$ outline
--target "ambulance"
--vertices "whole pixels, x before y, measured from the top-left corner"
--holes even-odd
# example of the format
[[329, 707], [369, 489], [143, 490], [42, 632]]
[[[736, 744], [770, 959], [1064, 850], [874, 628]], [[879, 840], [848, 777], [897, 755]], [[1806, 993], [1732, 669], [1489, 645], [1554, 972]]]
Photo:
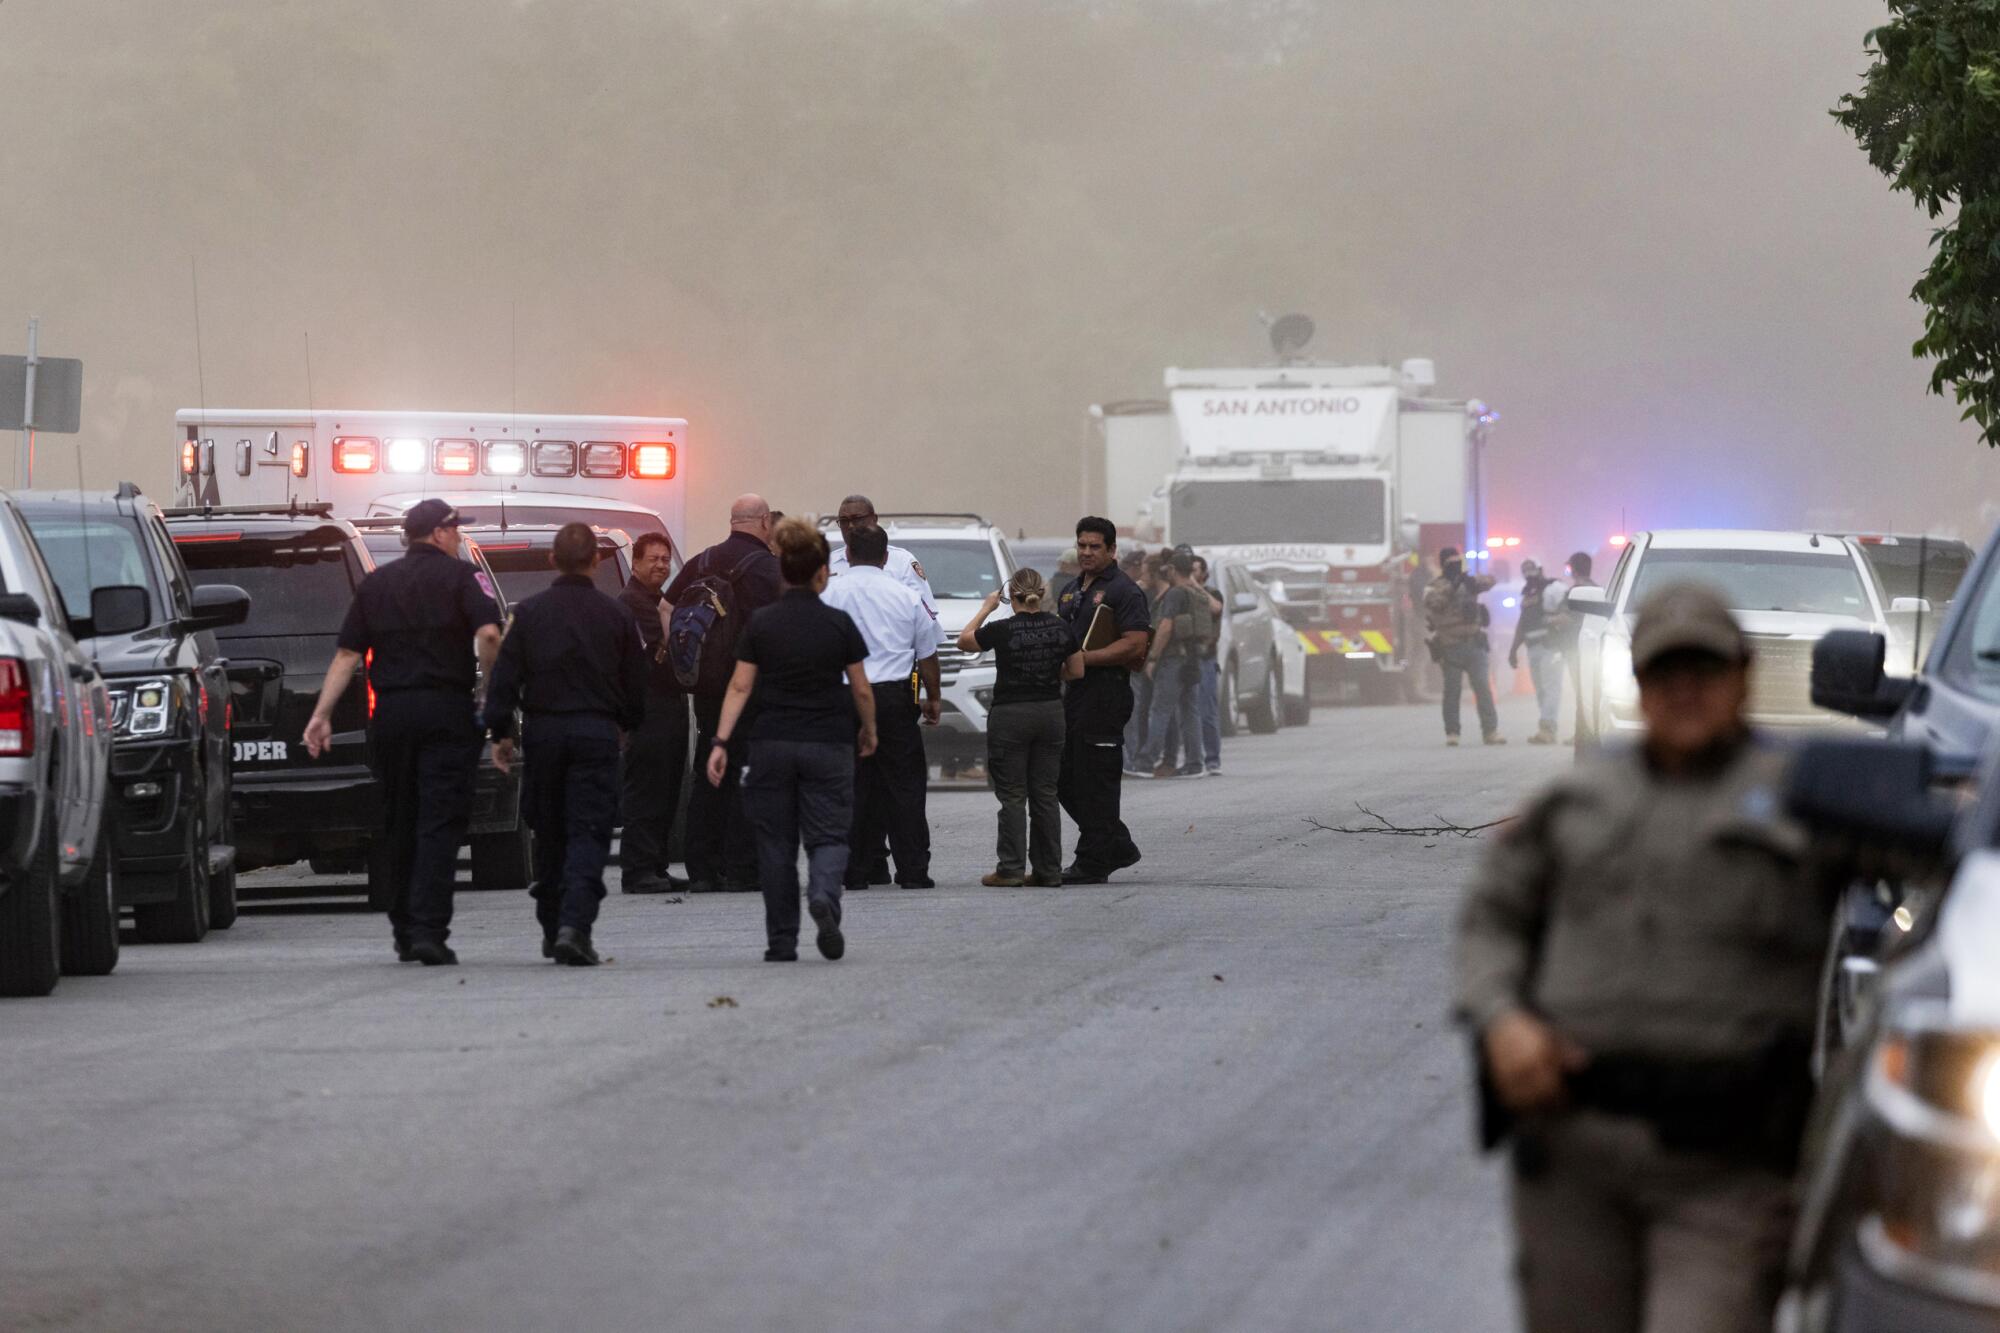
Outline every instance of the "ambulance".
[[182, 506], [331, 503], [340, 518], [399, 514], [423, 498], [442, 498], [482, 522], [557, 523], [579, 521], [637, 536], [664, 531], [679, 558], [686, 532], [684, 459], [687, 425], [681, 418], [522, 414], [497, 412], [185, 409], [178, 412], [177, 503]]

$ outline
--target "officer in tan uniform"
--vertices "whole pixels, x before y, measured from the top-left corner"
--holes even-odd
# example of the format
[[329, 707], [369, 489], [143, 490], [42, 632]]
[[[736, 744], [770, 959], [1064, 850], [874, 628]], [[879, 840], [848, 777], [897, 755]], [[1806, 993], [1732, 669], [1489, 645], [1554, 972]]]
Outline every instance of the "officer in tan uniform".
[[1745, 724], [1750, 645], [1720, 599], [1689, 584], [1655, 592], [1640, 608], [1631, 648], [1647, 731], [1642, 745], [1581, 765], [1532, 802], [1494, 847], [1467, 897], [1458, 929], [1458, 1014], [1477, 1039], [1487, 1146], [1512, 1138], [1512, 1198], [1525, 1326], [1533, 1333], [1585, 1329], [1598, 1333], [1724, 1333], [1770, 1329], [1793, 1212], [1790, 1183], [1811, 1091], [1808, 1056], [1831, 899], [1805, 873], [1805, 835], [1780, 812], [1784, 757], [1758, 740]]

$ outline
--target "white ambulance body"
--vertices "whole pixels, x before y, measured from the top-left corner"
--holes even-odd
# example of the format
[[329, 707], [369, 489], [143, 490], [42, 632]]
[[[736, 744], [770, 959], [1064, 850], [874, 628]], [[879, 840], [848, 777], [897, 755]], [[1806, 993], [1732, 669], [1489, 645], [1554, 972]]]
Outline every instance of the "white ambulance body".
[[679, 552], [685, 536], [685, 419], [669, 418], [422, 411], [263, 410], [185, 409], [176, 414], [179, 428], [177, 503], [229, 505], [330, 502], [341, 518], [400, 513], [424, 497], [442, 498], [485, 522], [537, 523], [583, 521], [637, 535], [665, 530]]

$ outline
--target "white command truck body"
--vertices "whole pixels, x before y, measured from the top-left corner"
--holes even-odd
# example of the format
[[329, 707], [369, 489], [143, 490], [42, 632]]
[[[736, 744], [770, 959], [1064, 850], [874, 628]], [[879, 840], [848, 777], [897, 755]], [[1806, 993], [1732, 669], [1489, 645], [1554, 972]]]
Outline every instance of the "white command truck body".
[[685, 535], [685, 419], [673, 418], [427, 411], [268, 410], [188, 409], [178, 412], [178, 505], [276, 505], [330, 502], [340, 518], [400, 513], [424, 497], [440, 497], [485, 522], [556, 523], [579, 520], [630, 534], [664, 530], [680, 553]]
[[1484, 521], [1480, 456], [1495, 416], [1479, 402], [1423, 396], [1436, 379], [1428, 360], [1400, 366], [1333, 367], [1291, 364], [1280, 367], [1167, 371], [1168, 413], [1178, 435], [1179, 455], [1153, 497], [1139, 533], [1236, 561], [1263, 583], [1305, 646], [1315, 694], [1381, 700], [1412, 692], [1428, 660], [1419, 595], [1425, 556], [1446, 545], [1478, 550]]

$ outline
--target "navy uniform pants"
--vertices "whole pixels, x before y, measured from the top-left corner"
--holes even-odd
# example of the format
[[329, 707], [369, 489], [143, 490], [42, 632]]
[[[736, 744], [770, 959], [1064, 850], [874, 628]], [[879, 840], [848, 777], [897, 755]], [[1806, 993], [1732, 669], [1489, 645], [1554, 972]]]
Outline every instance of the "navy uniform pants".
[[629, 738], [624, 757], [621, 863], [626, 887], [641, 881], [661, 879], [667, 871], [671, 830], [677, 812], [688, 758], [689, 712], [686, 695], [664, 691], [650, 691], [645, 699], [645, 721]]
[[691, 785], [686, 831], [686, 862], [690, 879], [716, 889], [748, 891], [758, 884], [758, 858], [739, 787], [739, 773], [747, 757], [746, 735], [748, 718], [740, 717], [727, 747], [729, 758], [722, 784], [718, 788], [706, 781], [706, 767], [719, 721], [723, 696], [692, 696], [697, 735], [692, 760], [697, 779]]
[[897, 882], [906, 883], [928, 879], [931, 850], [926, 810], [928, 769], [918, 708], [906, 680], [873, 686], [878, 743], [874, 755], [855, 759], [853, 816], [846, 887], [865, 888], [884, 835], [894, 856]]
[[743, 777], [743, 803], [755, 833], [761, 885], [765, 901], [768, 944], [775, 949], [795, 949], [800, 925], [798, 853], [803, 842], [808, 862], [807, 897], [813, 905], [830, 907], [836, 924], [840, 919], [842, 887], [848, 862], [854, 773], [853, 744], [761, 739], [748, 743], [748, 761]]
[[535, 879], [531, 891], [545, 936], [553, 937], [561, 926], [589, 933], [605, 892], [603, 877], [620, 798], [620, 749], [618, 728], [609, 716], [583, 713], [530, 713], [523, 723], [524, 810], [535, 835]]
[[1106, 874], [1137, 859], [1138, 849], [1120, 814], [1124, 729], [1133, 708], [1132, 692], [1121, 671], [1117, 675], [1071, 683], [1065, 695], [1065, 739], [1058, 786], [1059, 801], [1078, 829], [1074, 863], [1080, 873]]
[[384, 895], [397, 942], [446, 941], [451, 920], [457, 854], [467, 837], [482, 740], [469, 691], [408, 690], [380, 694], [371, 728], [371, 763], [381, 791], [385, 853], [372, 859], [378, 873], [388, 876]]

